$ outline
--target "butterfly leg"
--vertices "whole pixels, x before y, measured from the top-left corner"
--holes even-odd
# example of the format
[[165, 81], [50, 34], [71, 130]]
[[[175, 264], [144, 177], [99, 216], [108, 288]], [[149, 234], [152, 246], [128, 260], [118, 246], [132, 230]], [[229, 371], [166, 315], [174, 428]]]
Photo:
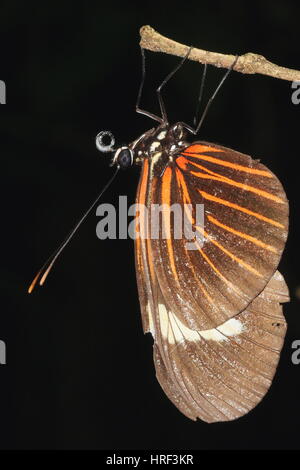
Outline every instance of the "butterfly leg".
[[161, 93], [162, 88], [167, 84], [167, 83], [182, 66], [187, 59], [192, 49], [192, 46], [190, 46], [186, 54], [179, 63], [167, 76], [159, 86], [156, 91], [157, 93], [159, 103], [163, 121], [166, 124], [168, 124], [167, 114]]
[[207, 70], [207, 64], [204, 64], [204, 69], [201, 80], [200, 89], [198, 98], [197, 105], [193, 121], [194, 128], [191, 126], [183, 122], [179, 122], [180, 125], [194, 134], [197, 122], [197, 118], [199, 113], [200, 106], [202, 99], [203, 94], [204, 86]]
[[145, 80], [146, 73], [145, 62], [145, 53], [143, 48], [141, 48], [142, 60], [142, 77], [139, 89], [136, 105], [136, 112], [147, 116], [154, 120], [159, 121], [157, 122], [163, 123], [163, 118], [159, 117], [152, 113], [142, 109], [140, 107], [141, 96]]
[[202, 100], [203, 93], [205, 80], [207, 71], [207, 64], [204, 64], [204, 68], [201, 80], [200, 88], [197, 105], [193, 122], [194, 127], [196, 127], [197, 123], [197, 119], [199, 114], [200, 105]]
[[234, 61], [230, 67], [226, 72], [217, 87], [215, 91], [208, 101], [200, 119], [200, 120], [195, 130], [195, 135], [198, 133], [205, 118], [211, 104], [214, 99], [228, 76], [237, 62], [239, 56], [236, 56], [234, 60]]
[[[198, 124], [194, 129], [190, 126], [185, 124], [184, 122], [180, 124], [195, 135], [198, 134], [198, 133], [205, 118], [209, 109], [211, 104], [228, 76], [236, 64], [239, 56], [236, 56], [232, 64], [226, 72], [222, 78], [216, 89], [208, 101], [203, 112], [199, 122]], [[199, 98], [203, 97], [202, 96], [202, 92], [201, 88], [203, 88], [203, 86], [201, 83], [200, 93]], [[199, 101], [198, 103], [197, 111], [198, 113]], [[203, 76], [202, 81], [204, 84], [203, 80]], [[195, 119], [197, 115], [198, 114], [196, 114]]]

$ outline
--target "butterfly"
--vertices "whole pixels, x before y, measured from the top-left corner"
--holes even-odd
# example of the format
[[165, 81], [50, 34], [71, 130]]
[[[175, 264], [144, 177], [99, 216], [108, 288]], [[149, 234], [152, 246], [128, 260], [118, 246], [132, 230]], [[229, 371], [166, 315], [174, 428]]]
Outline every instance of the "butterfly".
[[[181, 62], [167, 77], [157, 90], [161, 113], [161, 118], [140, 108], [140, 100], [145, 78], [145, 55], [142, 48], [143, 74], [136, 107], [136, 111], [158, 121], [157, 125], [128, 145], [115, 148], [115, 137], [108, 131], [101, 131], [96, 138], [97, 148], [103, 152], [113, 152], [112, 165], [118, 169], [126, 169], [135, 164], [142, 166], [136, 197], [137, 207], [163, 206], [162, 221], [157, 237], [150, 237], [153, 223], [151, 210], [136, 210], [135, 262], [137, 282], [141, 311], [143, 331], [153, 336], [153, 355], [157, 379], [168, 398], [184, 415], [193, 420], [200, 419], [206, 422], [230, 421], [245, 415], [262, 400], [270, 386], [277, 367], [286, 331], [286, 324], [281, 304], [289, 301], [288, 289], [283, 277], [277, 269], [286, 242], [288, 230], [288, 203], [283, 187], [275, 175], [263, 164], [247, 155], [219, 145], [203, 141], [189, 141], [188, 134], [197, 135], [209, 107], [231, 69], [227, 71], [205, 109], [199, 122], [194, 128], [182, 122], [170, 125], [160, 91], [188, 57], [191, 47]], [[192, 250], [188, 248], [189, 239], [184, 235], [179, 238], [175, 237], [176, 224], [171, 209], [175, 203], [179, 206], [197, 235]], [[62, 247], [44, 266], [31, 285], [30, 292], [43, 272], [42, 285]], [[195, 211], [196, 204], [204, 206], [204, 224], [197, 225]], [[204, 77], [201, 83], [200, 97], [203, 90]]]

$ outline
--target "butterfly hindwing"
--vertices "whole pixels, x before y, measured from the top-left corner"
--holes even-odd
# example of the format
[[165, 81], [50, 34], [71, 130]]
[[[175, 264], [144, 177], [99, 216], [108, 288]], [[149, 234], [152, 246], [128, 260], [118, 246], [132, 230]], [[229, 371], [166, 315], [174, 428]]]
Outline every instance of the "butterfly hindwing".
[[288, 290], [282, 276], [277, 271], [261, 294], [244, 311], [217, 328], [203, 331], [191, 330], [182, 324], [164, 302], [162, 296], [158, 305], [158, 326], [155, 331], [154, 359], [158, 381], [171, 401], [187, 416], [192, 419], [199, 418], [207, 422], [226, 421], [235, 419], [247, 413], [260, 402], [270, 387], [278, 363], [286, 329], [286, 324], [280, 303], [289, 301]]

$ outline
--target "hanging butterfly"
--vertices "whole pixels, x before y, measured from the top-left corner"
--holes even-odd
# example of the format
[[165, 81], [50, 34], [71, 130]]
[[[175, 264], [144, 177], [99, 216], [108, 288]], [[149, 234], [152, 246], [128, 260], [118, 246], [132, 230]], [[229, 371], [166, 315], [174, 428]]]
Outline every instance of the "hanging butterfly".
[[[120, 169], [125, 169], [134, 164], [142, 165], [136, 200], [139, 205], [149, 208], [154, 204], [165, 205], [159, 237], [151, 239], [151, 211], [137, 213], [135, 248], [136, 273], [144, 333], [150, 332], [154, 340], [154, 360], [157, 378], [166, 395], [184, 415], [194, 420], [198, 418], [206, 422], [229, 421], [245, 415], [261, 401], [271, 384], [278, 362], [286, 331], [286, 325], [281, 304], [289, 301], [288, 287], [277, 269], [288, 234], [288, 202], [281, 183], [269, 169], [249, 156], [219, 145], [201, 141], [188, 142], [186, 133], [197, 134], [210, 105], [238, 58], [227, 71], [207, 105], [198, 124], [194, 118], [194, 128], [182, 122], [170, 126], [160, 90], [188, 58], [190, 47], [185, 57], [161, 84], [157, 91], [162, 118], [140, 108], [140, 100], [145, 78], [145, 56], [142, 48], [143, 74], [135, 110], [159, 122], [158, 127], [149, 130], [132, 143], [115, 149], [115, 139], [109, 131], [101, 131], [96, 138], [97, 148], [103, 152], [114, 152], [112, 163], [116, 168], [115, 174], [67, 239], [44, 265], [29, 288], [30, 293], [38, 280], [43, 284], [52, 266], [64, 247]], [[171, 216], [171, 206], [176, 203], [180, 205], [203, 242], [196, 238], [196, 249], [187, 249], [187, 239], [174, 237], [174, 220]], [[195, 225], [194, 208], [196, 204], [204, 204], [204, 226]], [[200, 89], [199, 104], [201, 99], [206, 71], [205, 66]]]

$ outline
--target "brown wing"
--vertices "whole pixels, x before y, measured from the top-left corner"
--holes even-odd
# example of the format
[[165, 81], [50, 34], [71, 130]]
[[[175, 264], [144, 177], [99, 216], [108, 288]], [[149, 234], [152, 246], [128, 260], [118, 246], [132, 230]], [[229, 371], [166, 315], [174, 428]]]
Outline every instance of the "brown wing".
[[194, 420], [199, 418], [206, 422], [229, 421], [240, 417], [252, 410], [262, 399], [270, 387], [278, 363], [286, 329], [286, 324], [280, 303], [289, 301], [287, 287], [282, 276], [277, 271], [261, 294], [244, 311], [215, 329], [200, 331], [188, 329], [169, 308], [160, 292], [155, 317], [155, 330], [154, 359], [158, 381], [168, 397], [183, 414]]
[[[277, 177], [263, 165], [248, 156], [220, 146], [203, 142], [199, 142], [189, 146], [170, 162], [161, 177], [161, 168], [154, 166], [148, 203], [165, 204], [162, 226], [169, 235], [169, 239], [160, 238], [151, 242], [154, 269], [160, 288], [169, 307], [183, 323], [193, 329], [208, 329], [218, 326], [245, 309], [250, 302], [261, 292], [277, 268], [287, 236], [288, 224], [288, 203], [283, 189]], [[175, 239], [173, 218], [168, 207], [175, 203], [180, 205], [191, 204], [194, 209], [196, 204], [204, 204], [204, 228], [195, 223], [195, 210], [183, 209], [184, 214], [193, 224], [193, 230], [204, 238], [203, 246], [197, 242], [195, 251], [187, 249], [187, 238]]]
[[[190, 252], [185, 246], [186, 240], [175, 240], [172, 236], [174, 229], [170, 215], [167, 209], [163, 216], [163, 224], [172, 237], [168, 240], [137, 237], [135, 244], [136, 269], [144, 332], [151, 331], [154, 338], [154, 359], [158, 379], [166, 394], [182, 413], [194, 420], [198, 417], [208, 422], [231, 420], [245, 414], [261, 400], [270, 386], [277, 365], [286, 327], [280, 303], [288, 300], [288, 292], [282, 276], [277, 271], [259, 296], [250, 297], [255, 290], [251, 284], [252, 291], [243, 292], [236, 272], [241, 272], [247, 262], [258, 270], [260, 257], [266, 257], [264, 247], [258, 252], [254, 249], [252, 259], [242, 258], [233, 264], [233, 279], [231, 270], [226, 269], [230, 260], [212, 251], [217, 246], [214, 242], [226, 244], [226, 237], [218, 232], [205, 234], [206, 241], [200, 250]], [[195, 193], [199, 188], [193, 182], [194, 175], [188, 173], [188, 163], [184, 171], [180, 166], [180, 162], [168, 165], [161, 178], [161, 168], [158, 172], [154, 162], [144, 159], [136, 201], [149, 207], [151, 203], [189, 202], [187, 198], [196, 198]], [[286, 236], [287, 214], [287, 204], [278, 179], [273, 176], [282, 199], [281, 205], [261, 207], [261, 212], [255, 212], [251, 197], [243, 203], [235, 197], [234, 208], [222, 202], [222, 206], [246, 215], [242, 225], [243, 230], [251, 230], [251, 223], [264, 222], [273, 226], [266, 230], [262, 243], [267, 244], [268, 236], [272, 239], [279, 254], [269, 259], [276, 268]], [[148, 214], [140, 212], [137, 229], [144, 235], [152, 224]], [[267, 171], [263, 166], [252, 161], [247, 157], [253, 169]], [[247, 239], [244, 247], [247, 252], [251, 243], [258, 244]], [[200, 190], [215, 191], [215, 180], [213, 185]], [[245, 181], [241, 193], [249, 191]], [[257, 231], [263, 232], [264, 225], [259, 225]], [[227, 237], [238, 236], [227, 231]], [[213, 191], [212, 196], [221, 198], [217, 193]], [[276, 192], [265, 186], [265, 191]], [[221, 216], [211, 210], [209, 214]], [[227, 223], [236, 220], [228, 217]], [[267, 222], [271, 217], [275, 224]], [[234, 316], [234, 310], [242, 312]], [[234, 249], [233, 238], [230, 246]], [[229, 253], [229, 247], [225, 244], [225, 248]], [[220, 201], [212, 201], [220, 205]], [[273, 231], [274, 226], [279, 232]]]

